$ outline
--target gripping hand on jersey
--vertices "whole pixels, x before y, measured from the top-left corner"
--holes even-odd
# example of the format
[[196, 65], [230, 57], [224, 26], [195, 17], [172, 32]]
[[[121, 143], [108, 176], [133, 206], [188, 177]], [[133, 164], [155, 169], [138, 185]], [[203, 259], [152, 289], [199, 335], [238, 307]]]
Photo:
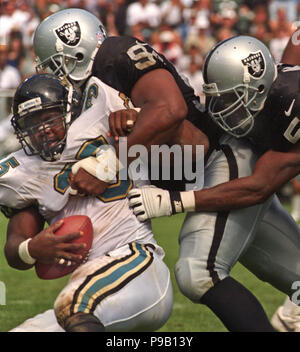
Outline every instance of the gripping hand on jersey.
[[136, 188], [131, 190], [128, 195], [129, 204], [139, 221], [143, 222], [149, 219], [164, 216], [168, 216], [186, 211], [194, 211], [195, 207], [195, 201], [193, 192], [170, 192], [166, 190], [158, 188], [154, 186], [144, 186], [146, 187]]
[[119, 138], [120, 137], [124, 137], [128, 135], [131, 131], [134, 126], [136, 121], [138, 117], [138, 113], [140, 110], [140, 108], [136, 108], [132, 109], [124, 109], [116, 111], [111, 113], [109, 117], [109, 131], [107, 132], [107, 136], [109, 137], [113, 137], [117, 142]]

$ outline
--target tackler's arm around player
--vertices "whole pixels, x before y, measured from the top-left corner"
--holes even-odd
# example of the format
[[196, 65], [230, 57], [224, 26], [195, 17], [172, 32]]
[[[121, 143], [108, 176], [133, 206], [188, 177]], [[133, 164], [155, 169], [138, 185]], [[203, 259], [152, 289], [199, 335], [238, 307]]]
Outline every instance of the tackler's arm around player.
[[[156, 69], [143, 75], [134, 85], [131, 92], [131, 99], [135, 107], [140, 107], [139, 117], [136, 122], [136, 128], [134, 128], [128, 137], [127, 144], [129, 148], [134, 145], [142, 144], [149, 150], [152, 145], [160, 145], [166, 143], [175, 133], [187, 116], [188, 110], [186, 103], [182, 94], [171, 73], [164, 69]], [[128, 164], [131, 163], [129, 159]]]
[[298, 143], [288, 152], [280, 152], [269, 150], [260, 157], [256, 163], [252, 175], [235, 179], [218, 185], [217, 186], [196, 191], [178, 192], [165, 190], [155, 187], [150, 187], [136, 188], [130, 191], [128, 196], [130, 205], [138, 219], [142, 221], [157, 217], [168, 216], [186, 211], [190, 212], [213, 211], [226, 211], [248, 207], [264, 202], [290, 180], [297, 176], [300, 172], [300, 143]]
[[[204, 155], [208, 150], [210, 145], [207, 135], [203, 133], [200, 129], [196, 128], [190, 121], [184, 120], [178, 128], [176, 133], [171, 135], [169, 139], [166, 143], [171, 146], [174, 145], [179, 145], [182, 147], [189, 145], [193, 146], [202, 145], [204, 148]], [[140, 115], [137, 109], [124, 109], [111, 113], [109, 117], [109, 126], [110, 128], [107, 134], [108, 137], [114, 137], [117, 142], [120, 137], [125, 137], [129, 135], [134, 127], [136, 122]]]
[[23, 210], [12, 217], [8, 223], [7, 232], [7, 241], [4, 248], [7, 261], [11, 267], [21, 270], [27, 270], [34, 266], [37, 261], [44, 263], [57, 263], [64, 258], [64, 264], [70, 263], [71, 264], [80, 263], [84, 258], [75, 252], [85, 247], [83, 243], [71, 243], [73, 240], [82, 236], [80, 232], [72, 233], [60, 236], [55, 236], [54, 233], [62, 226], [63, 222], [58, 221], [43, 230], [44, 220], [35, 208], [31, 207]]
[[119, 137], [126, 137], [132, 130], [137, 120], [140, 109], [123, 109], [111, 113], [109, 117], [109, 130], [107, 134], [107, 137], [113, 137], [117, 142], [119, 139]]

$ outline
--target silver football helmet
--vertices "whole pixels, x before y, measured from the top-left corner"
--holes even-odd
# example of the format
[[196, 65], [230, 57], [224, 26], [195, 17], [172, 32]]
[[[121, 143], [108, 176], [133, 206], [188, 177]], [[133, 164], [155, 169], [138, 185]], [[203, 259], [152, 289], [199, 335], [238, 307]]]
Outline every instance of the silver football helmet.
[[37, 57], [37, 71], [44, 71], [50, 68], [56, 75], [61, 76], [65, 75], [72, 82], [79, 86], [90, 76], [95, 55], [100, 46], [106, 37], [106, 32], [104, 27], [97, 17], [85, 10], [75, 8], [71, 8], [56, 12], [45, 19], [40, 23], [35, 32], [33, 42], [34, 50]]
[[244, 137], [250, 132], [254, 124], [254, 117], [262, 110], [270, 88], [277, 75], [277, 68], [270, 52], [266, 46], [260, 41], [255, 38], [248, 36], [236, 36], [223, 41], [215, 46], [210, 52], [205, 59], [203, 72], [204, 80], [203, 90], [207, 96], [208, 111], [213, 120], [224, 130], [228, 133], [236, 137]]

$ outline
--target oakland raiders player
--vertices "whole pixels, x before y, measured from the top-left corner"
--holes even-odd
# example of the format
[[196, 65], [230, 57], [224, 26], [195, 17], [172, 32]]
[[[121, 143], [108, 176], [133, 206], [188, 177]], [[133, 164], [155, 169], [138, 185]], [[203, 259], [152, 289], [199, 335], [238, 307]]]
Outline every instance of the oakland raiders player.
[[[292, 296], [294, 283], [299, 281], [300, 232], [297, 225], [289, 215], [279, 205], [277, 200], [273, 201], [267, 212], [262, 208], [260, 216], [251, 218], [252, 228], [247, 225], [252, 207], [246, 208], [246, 212], [241, 208], [264, 203], [280, 187], [299, 173], [300, 167], [299, 121], [297, 112], [300, 107], [298, 96], [299, 66], [281, 65], [275, 68], [267, 48], [253, 37], [234, 37], [217, 45], [207, 56], [204, 67], [205, 92], [209, 98], [208, 109], [212, 119], [230, 135], [221, 138], [220, 145], [226, 146], [231, 166], [227, 171], [221, 163], [221, 159], [210, 157], [206, 170], [206, 180], [205, 189], [189, 193], [195, 197], [187, 197], [183, 194], [148, 188], [130, 191], [131, 203], [140, 219], [172, 214], [186, 209], [204, 213], [197, 214], [189, 213], [181, 231], [180, 240], [181, 247], [179, 260], [176, 266], [177, 281], [183, 292], [193, 301], [205, 303], [220, 312], [223, 305], [223, 317], [230, 309], [231, 300], [227, 301], [222, 296], [226, 296], [229, 270], [238, 258], [249, 269], [259, 277]], [[206, 239], [209, 233], [207, 229], [212, 223], [216, 231], [210, 240]], [[246, 147], [242, 148], [242, 143], [249, 143], [256, 151], [255, 155]], [[157, 208], [157, 194], [162, 200], [163, 207]], [[236, 179], [229, 182], [227, 172]], [[228, 320], [234, 319], [228, 312]], [[214, 302], [219, 302], [217, 310]], [[274, 78], [268, 80], [268, 74]], [[221, 211], [215, 216], [215, 210]]]
[[[278, 307], [271, 320], [272, 325], [279, 331], [286, 332], [300, 332], [300, 311], [299, 302], [293, 302], [287, 297], [284, 302], [284, 304]], [[300, 65], [300, 31], [298, 27], [291, 37], [283, 53], [281, 61], [283, 63], [293, 65]], [[297, 183], [296, 178], [292, 181]], [[299, 206], [298, 205], [295, 201], [295, 206]], [[295, 209], [296, 212], [300, 210], [300, 209]]]
[[[17, 90], [14, 98], [12, 123], [22, 147], [20, 151], [10, 155], [1, 161], [0, 188], [0, 204], [13, 209], [28, 208], [15, 215], [10, 221], [8, 227], [8, 238], [5, 247], [6, 257], [10, 265], [18, 269], [27, 269], [32, 267], [37, 260], [44, 262], [58, 262], [61, 266], [83, 261], [75, 251], [80, 247], [68, 242], [72, 239], [78, 237], [78, 233], [65, 235], [59, 241], [52, 233], [62, 224], [57, 220], [75, 214], [88, 215], [92, 220], [94, 231], [94, 239], [88, 259], [75, 270], [68, 283], [56, 299], [54, 306], [55, 314], [60, 326], [56, 322], [53, 312], [49, 311], [25, 323], [14, 331], [45, 331], [49, 329], [73, 331], [152, 331], [160, 328], [169, 317], [172, 307], [172, 290], [169, 271], [163, 260], [164, 253], [154, 240], [150, 225], [140, 223], [129, 208], [126, 196], [132, 185], [132, 180], [118, 180], [107, 187], [106, 191], [98, 197], [71, 197], [68, 176], [72, 167], [82, 159], [94, 155], [101, 159], [101, 150], [106, 150], [105, 145], [111, 141], [105, 138], [108, 127], [108, 117], [110, 112], [132, 103], [123, 98], [121, 94], [94, 77], [90, 78], [86, 86], [87, 92], [83, 106], [86, 110], [78, 117], [71, 122], [71, 108], [74, 104], [72, 88], [64, 86], [58, 77], [48, 74], [37, 74], [24, 81]], [[98, 96], [90, 99], [89, 91], [97, 90]], [[43, 231], [44, 218], [51, 225]]]
[[[77, 87], [83, 86], [89, 76], [96, 76], [105, 83], [129, 97], [135, 106], [141, 108], [136, 126], [128, 137], [127, 142], [127, 149], [134, 145], [143, 145], [148, 148], [154, 144], [159, 145], [167, 142], [178, 143], [177, 136], [185, 134], [186, 142], [190, 144], [203, 144], [206, 150], [216, 137], [218, 129], [204, 112], [199, 99], [194, 93], [194, 91], [178, 73], [174, 66], [162, 55], [158, 53], [146, 43], [130, 36], [112, 37], [107, 37], [101, 22], [93, 15], [85, 10], [77, 9], [66, 9], [51, 15], [43, 21], [37, 28], [34, 35], [34, 50], [38, 60], [37, 69], [44, 69], [48, 67], [56, 74], [65, 76]], [[66, 28], [74, 33], [72, 43], [65, 35]], [[74, 185], [80, 182], [80, 175], [75, 175]], [[192, 123], [197, 125], [200, 129], [195, 129]]]

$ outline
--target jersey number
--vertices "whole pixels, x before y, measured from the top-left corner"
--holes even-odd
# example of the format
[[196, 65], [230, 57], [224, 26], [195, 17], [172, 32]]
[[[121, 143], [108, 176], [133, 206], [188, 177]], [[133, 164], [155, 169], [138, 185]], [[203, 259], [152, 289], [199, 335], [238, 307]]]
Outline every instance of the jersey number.
[[300, 126], [297, 128], [295, 133], [293, 133], [296, 127], [300, 121], [298, 118], [299, 117], [294, 117], [294, 119], [293, 119], [284, 133], [284, 137], [291, 143], [293, 144], [297, 143], [300, 137]]
[[0, 177], [7, 173], [10, 167], [14, 168], [18, 166], [19, 166], [19, 164], [15, 157], [12, 157], [0, 163]]
[[88, 87], [88, 90], [86, 94], [86, 100], [85, 102], [83, 111], [87, 110], [88, 109], [93, 106], [92, 100], [97, 98], [98, 96], [98, 87], [95, 83]]
[[142, 70], [156, 64], [156, 61], [152, 53], [148, 52], [145, 46], [141, 44], [137, 44], [128, 49], [127, 53], [130, 58], [134, 61], [136, 61], [135, 65], [137, 69]]
[[[108, 202], [116, 200], [125, 199], [129, 191], [132, 187], [132, 181], [128, 178], [125, 180], [120, 180], [118, 176], [117, 182], [113, 184], [110, 184], [104, 193], [97, 197], [104, 202]], [[90, 156], [95, 156], [99, 147], [107, 143], [103, 136], [99, 136], [98, 138], [88, 141], [83, 144], [79, 150], [76, 155], [76, 159], [80, 160]], [[73, 163], [67, 163], [61, 171], [54, 178], [54, 187], [57, 192], [64, 194], [70, 185], [69, 180], [69, 175], [72, 169]]]

